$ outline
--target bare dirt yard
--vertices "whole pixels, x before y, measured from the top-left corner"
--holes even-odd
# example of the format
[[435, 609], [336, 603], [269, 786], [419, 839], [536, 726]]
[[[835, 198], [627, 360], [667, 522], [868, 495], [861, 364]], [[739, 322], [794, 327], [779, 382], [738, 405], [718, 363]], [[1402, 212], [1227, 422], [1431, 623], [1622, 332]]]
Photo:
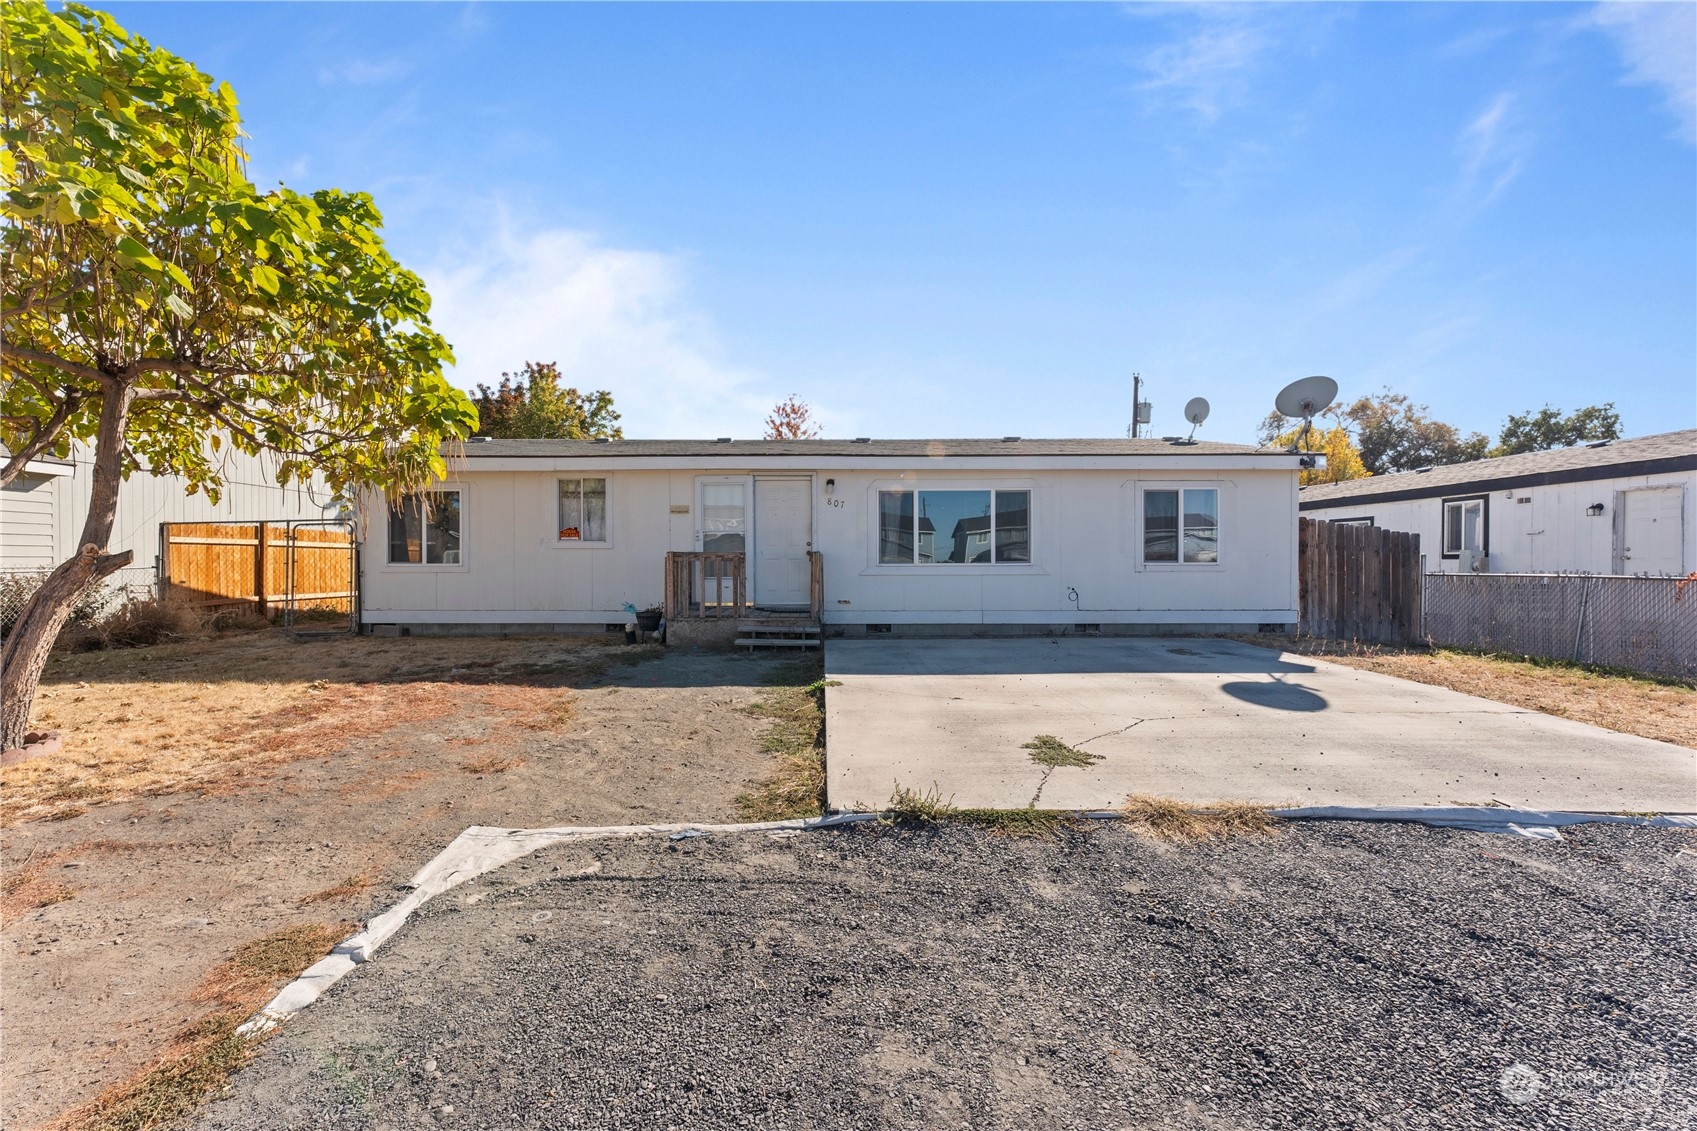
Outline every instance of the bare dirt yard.
[[0, 1096], [10, 1127], [138, 1127], [167, 1116], [221, 1055], [235, 1058], [228, 1031], [239, 1018], [373, 911], [392, 903], [413, 871], [468, 825], [535, 826], [734, 819], [751, 809], [810, 706], [802, 687], [818, 678], [816, 663], [603, 642], [597, 639], [353, 638], [299, 642], [265, 629], [143, 649], [55, 655], [44, 680], [33, 725], [64, 730], [64, 751], [0, 770], [0, 850], [4, 855], [4, 1078]]
[[1697, 686], [1679, 680], [1665, 680], [1563, 664], [1442, 649], [1407, 649], [1356, 645], [1303, 638], [1257, 636], [1239, 638], [1246, 642], [1304, 655], [1321, 656], [1336, 663], [1436, 686], [1646, 738], [1697, 748]]

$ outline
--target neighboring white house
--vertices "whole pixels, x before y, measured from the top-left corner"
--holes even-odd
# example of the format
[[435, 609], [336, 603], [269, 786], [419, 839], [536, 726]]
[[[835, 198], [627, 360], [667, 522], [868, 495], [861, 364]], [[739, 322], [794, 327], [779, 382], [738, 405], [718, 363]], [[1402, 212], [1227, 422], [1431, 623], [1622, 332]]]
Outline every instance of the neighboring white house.
[[[225, 447], [222, 453], [226, 482], [220, 502], [215, 505], [202, 493], [189, 495], [182, 478], [134, 472], [122, 486], [109, 551], [132, 550], [133, 563], [113, 576], [112, 583], [143, 590], [154, 583], [162, 522], [227, 522], [278, 521], [335, 517], [335, 509], [325, 510], [331, 496], [320, 481], [288, 487], [277, 486], [266, 458], [249, 456]], [[0, 491], [0, 573], [51, 569], [74, 554], [88, 510], [93, 451], [79, 444], [68, 461], [45, 458], [30, 461], [24, 473]]]
[[1357, 522], [1419, 534], [1428, 570], [1436, 572], [1571, 572], [1681, 576], [1697, 568], [1697, 523], [1690, 512], [1697, 495], [1697, 430], [1687, 430], [1302, 488], [1300, 506], [1303, 516], [1338, 522]]
[[[366, 626], [409, 631], [599, 631], [627, 620], [623, 607], [661, 604], [667, 552], [743, 551], [751, 604], [764, 611], [807, 610], [817, 600], [827, 634], [914, 631], [1240, 631], [1296, 623], [1298, 454], [1239, 445], [1152, 440], [1008, 440], [708, 441], [491, 441], [467, 443], [442, 484], [395, 503], [369, 498], [362, 524], [362, 617]], [[810, 589], [814, 564], [823, 587]]]

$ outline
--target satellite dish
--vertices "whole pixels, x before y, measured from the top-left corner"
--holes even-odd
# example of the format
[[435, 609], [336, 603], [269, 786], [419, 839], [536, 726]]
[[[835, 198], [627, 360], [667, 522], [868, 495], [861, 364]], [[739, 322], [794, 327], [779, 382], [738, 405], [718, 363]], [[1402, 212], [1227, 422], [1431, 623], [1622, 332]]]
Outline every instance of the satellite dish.
[[1275, 407], [1280, 414], [1287, 417], [1299, 417], [1307, 421], [1330, 406], [1336, 399], [1338, 388], [1337, 382], [1327, 376], [1312, 376], [1290, 383], [1275, 398]]
[[1192, 428], [1189, 439], [1193, 440], [1195, 431], [1208, 417], [1210, 409], [1209, 402], [1204, 398], [1199, 396], [1190, 399], [1186, 404], [1183, 411], [1185, 419], [1192, 424]]
[[1297, 452], [1306, 441], [1310, 431], [1312, 418], [1329, 407], [1335, 401], [1338, 391], [1338, 383], [1329, 377], [1316, 375], [1297, 380], [1283, 388], [1275, 399], [1275, 407], [1278, 413], [1286, 417], [1301, 417], [1303, 425], [1289, 451]]

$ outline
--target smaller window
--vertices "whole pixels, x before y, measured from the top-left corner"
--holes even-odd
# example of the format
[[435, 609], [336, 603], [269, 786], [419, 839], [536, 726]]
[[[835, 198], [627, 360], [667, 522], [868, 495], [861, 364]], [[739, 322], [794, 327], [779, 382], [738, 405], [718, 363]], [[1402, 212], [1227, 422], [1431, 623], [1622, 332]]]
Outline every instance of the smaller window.
[[1485, 553], [1485, 500], [1481, 498], [1445, 500], [1443, 512], [1443, 557], [1459, 557], [1464, 553]]
[[559, 480], [558, 517], [558, 538], [563, 542], [605, 543], [607, 539], [607, 482], [605, 478], [575, 478]]
[[1143, 494], [1143, 559], [1144, 563], [1217, 564], [1219, 536], [1219, 493], [1217, 488], [1147, 489]]
[[1332, 519], [1326, 520], [1335, 525], [1349, 525], [1374, 526], [1374, 518], [1371, 516], [1356, 517]]
[[389, 549], [388, 560], [390, 564], [426, 564], [461, 565], [461, 500], [459, 490], [434, 490], [407, 494], [389, 504]]

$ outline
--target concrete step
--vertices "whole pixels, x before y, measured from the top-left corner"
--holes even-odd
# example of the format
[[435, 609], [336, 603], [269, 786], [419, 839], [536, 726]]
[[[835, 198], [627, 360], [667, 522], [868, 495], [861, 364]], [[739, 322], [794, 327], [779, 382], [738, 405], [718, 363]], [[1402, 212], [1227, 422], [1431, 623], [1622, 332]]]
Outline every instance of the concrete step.
[[757, 648], [820, 648], [821, 641], [815, 638], [740, 637], [734, 642], [738, 647]]

